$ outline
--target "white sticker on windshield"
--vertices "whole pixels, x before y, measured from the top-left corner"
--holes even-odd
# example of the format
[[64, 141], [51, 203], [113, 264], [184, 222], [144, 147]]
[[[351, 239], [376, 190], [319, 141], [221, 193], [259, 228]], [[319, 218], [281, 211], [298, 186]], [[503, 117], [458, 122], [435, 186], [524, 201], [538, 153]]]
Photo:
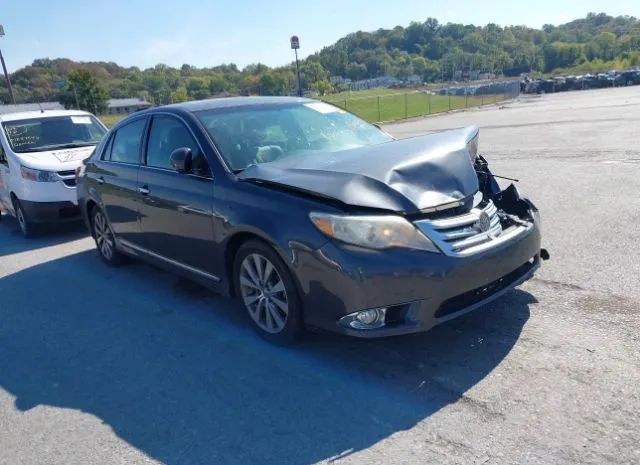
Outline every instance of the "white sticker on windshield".
[[90, 125], [91, 121], [90, 117], [86, 116], [71, 116], [71, 119], [74, 124], [83, 124]]
[[312, 102], [314, 103], [308, 103], [303, 105], [318, 112], [319, 112], [323, 114], [331, 113], [341, 111], [341, 110], [333, 106], [323, 102]]

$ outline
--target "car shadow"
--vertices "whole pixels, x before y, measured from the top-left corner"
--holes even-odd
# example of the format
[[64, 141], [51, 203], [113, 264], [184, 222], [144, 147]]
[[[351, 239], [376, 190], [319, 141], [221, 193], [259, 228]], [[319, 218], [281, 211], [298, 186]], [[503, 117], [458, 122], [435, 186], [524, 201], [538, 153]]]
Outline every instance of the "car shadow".
[[34, 250], [57, 245], [79, 239], [88, 236], [88, 232], [82, 221], [55, 224], [39, 225], [34, 237], [24, 238], [20, 230], [17, 220], [7, 214], [2, 214], [2, 218], [0, 221], [0, 257], [17, 253]]
[[359, 340], [327, 335], [312, 335], [298, 346], [283, 348], [266, 343], [252, 331], [238, 306], [196, 285], [138, 262], [118, 269], [103, 266], [94, 251], [86, 251], [19, 271], [1, 279], [0, 334], [0, 387], [15, 396], [15, 405], [21, 412], [43, 405], [79, 410], [91, 414], [110, 426], [119, 437], [154, 459], [167, 464], [253, 463], [268, 464], [308, 464], [365, 449], [399, 431], [408, 429], [458, 399], [496, 367], [514, 346], [529, 315], [529, 305], [535, 301], [531, 295], [517, 289], [490, 306], [422, 334], [381, 340]]

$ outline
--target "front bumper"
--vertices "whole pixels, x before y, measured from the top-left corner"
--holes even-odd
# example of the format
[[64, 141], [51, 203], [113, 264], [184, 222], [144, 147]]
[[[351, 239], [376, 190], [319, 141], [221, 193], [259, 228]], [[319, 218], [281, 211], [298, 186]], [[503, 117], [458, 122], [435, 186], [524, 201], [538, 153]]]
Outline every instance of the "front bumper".
[[22, 206], [29, 221], [35, 223], [47, 223], [62, 222], [77, 221], [81, 219], [80, 209], [77, 205], [69, 201], [43, 202], [20, 200]]
[[[443, 322], [462, 315], [487, 303], [533, 276], [540, 263], [541, 237], [537, 222], [530, 230], [513, 240], [481, 253], [467, 257], [454, 257], [412, 250], [399, 249], [384, 251], [366, 250], [330, 242], [317, 251], [297, 254], [294, 270], [301, 288], [305, 312], [305, 322], [309, 326], [359, 337], [380, 337], [425, 331]], [[342, 317], [357, 311], [387, 306], [387, 325], [376, 329], [355, 329], [340, 323]]]

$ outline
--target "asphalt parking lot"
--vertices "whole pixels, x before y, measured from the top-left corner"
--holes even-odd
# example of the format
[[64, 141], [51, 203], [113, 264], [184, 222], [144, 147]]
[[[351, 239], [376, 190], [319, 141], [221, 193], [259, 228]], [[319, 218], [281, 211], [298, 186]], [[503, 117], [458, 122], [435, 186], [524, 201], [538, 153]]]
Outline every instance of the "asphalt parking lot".
[[640, 464], [640, 194], [640, 87], [527, 97], [508, 104], [385, 126], [399, 138], [475, 123], [482, 128], [480, 146], [495, 173], [520, 179], [519, 187], [533, 197], [543, 215], [544, 244], [552, 257], [532, 280], [487, 307], [421, 335], [364, 341], [315, 334], [296, 348], [273, 347], [256, 337], [235, 305], [184, 280], [137, 262], [117, 270], [102, 265], [81, 226], [61, 228], [31, 240], [21, 238], [15, 221], [5, 216], [0, 224], [0, 464], [244, 464], [301, 465], [329, 462], [339, 464]]

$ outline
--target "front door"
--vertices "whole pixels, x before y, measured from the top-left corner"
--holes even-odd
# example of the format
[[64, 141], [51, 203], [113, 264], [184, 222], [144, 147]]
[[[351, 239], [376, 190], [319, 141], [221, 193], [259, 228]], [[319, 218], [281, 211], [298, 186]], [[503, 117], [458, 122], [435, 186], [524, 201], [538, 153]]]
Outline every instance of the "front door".
[[[213, 181], [203, 153], [187, 126], [179, 118], [169, 115], [154, 115], [151, 122], [146, 153], [145, 162], [140, 169], [138, 183], [141, 193], [139, 207], [142, 247], [163, 258], [192, 269], [209, 274], [215, 272], [214, 260], [213, 223]], [[193, 170], [189, 173], [178, 173], [170, 166], [170, 155], [176, 148], [189, 147], [193, 155]]]

